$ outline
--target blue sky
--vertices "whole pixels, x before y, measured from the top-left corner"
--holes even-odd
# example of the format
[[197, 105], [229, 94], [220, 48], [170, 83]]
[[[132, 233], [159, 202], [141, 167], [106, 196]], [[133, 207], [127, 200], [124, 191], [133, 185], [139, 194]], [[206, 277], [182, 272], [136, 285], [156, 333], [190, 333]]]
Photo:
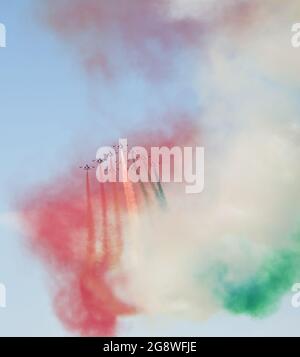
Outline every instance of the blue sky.
[[[138, 129], [149, 116], [149, 111], [153, 115], [153, 125], [159, 124], [154, 118], [174, 106], [179, 97], [185, 102], [187, 112], [193, 112], [199, 108], [199, 103], [185, 69], [192, 59], [183, 57], [178, 59], [176, 77], [162, 86], [158, 94], [153, 84], [144, 81], [141, 75], [129, 72], [116, 83], [89, 83], [82, 69], [66, 48], [50, 33], [37, 22], [34, 16], [34, 0], [2, 0], [0, 4], [0, 22], [5, 24], [7, 31], [7, 49], [0, 48], [0, 128], [1, 132], [0, 219], [0, 281], [7, 286], [7, 309], [0, 309], [0, 335], [26, 336], [31, 335], [61, 336], [68, 334], [56, 317], [52, 308], [49, 276], [43, 265], [30, 253], [23, 233], [6, 223], [7, 214], [14, 211], [14, 202], [17, 197], [28, 194], [30, 187], [56, 176], [60, 172], [64, 170], [73, 154], [73, 149], [80, 138], [92, 137], [98, 140], [100, 145], [118, 136], [121, 132]], [[279, 312], [268, 319], [255, 321], [245, 317], [234, 317], [221, 313], [204, 322], [194, 322], [178, 320], [171, 320], [158, 316], [150, 321], [143, 317], [133, 318], [125, 322], [129, 335], [255, 335], [273, 335], [278, 334], [299, 335], [298, 323], [300, 318], [300, 311], [291, 307], [289, 294]]]

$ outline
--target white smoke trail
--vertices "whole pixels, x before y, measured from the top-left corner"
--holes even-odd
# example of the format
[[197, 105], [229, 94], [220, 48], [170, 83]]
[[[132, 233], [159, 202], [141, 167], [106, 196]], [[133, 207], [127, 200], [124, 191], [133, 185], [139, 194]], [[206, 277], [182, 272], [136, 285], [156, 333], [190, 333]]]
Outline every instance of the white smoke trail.
[[[200, 196], [173, 199], [169, 213], [157, 214], [156, 222], [159, 238], [150, 230], [141, 232], [144, 242], [152, 244], [152, 255], [146, 254], [141, 260], [140, 277], [132, 276], [132, 280], [145, 285], [139, 287], [139, 300], [144, 300], [147, 312], [178, 312], [204, 318], [218, 306], [211, 297], [212, 292], [204, 277], [210, 265], [219, 260], [226, 262], [236, 269], [236, 278], [246, 277], [258, 267], [268, 250], [285, 246], [287, 239], [299, 224], [300, 202], [300, 167], [299, 163], [300, 143], [299, 107], [296, 96], [300, 80], [299, 71], [299, 62], [300, 51], [296, 52], [290, 45], [291, 26], [296, 19], [295, 13], [300, 17], [300, 5], [293, 0], [283, 2], [276, 1], [253, 2], [253, 13], [245, 28], [240, 28], [242, 22], [223, 22], [221, 28], [209, 34], [199, 57], [199, 98], [203, 113], [199, 115], [206, 152], [206, 187]], [[247, 1], [211, 1], [194, 1], [172, 0], [171, 18], [202, 18], [213, 23], [236, 5]]]

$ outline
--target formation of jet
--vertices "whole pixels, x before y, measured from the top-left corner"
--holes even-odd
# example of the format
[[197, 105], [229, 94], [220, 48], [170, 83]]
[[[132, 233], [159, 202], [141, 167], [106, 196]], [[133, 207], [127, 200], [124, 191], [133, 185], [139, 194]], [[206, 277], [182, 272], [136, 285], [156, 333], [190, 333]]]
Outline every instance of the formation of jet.
[[[118, 149], [116, 150], [123, 149], [124, 146], [121, 144], [119, 145], [113, 145], [113, 148]], [[128, 145], [126, 145], [127, 147], [128, 149]]]
[[97, 162], [99, 164], [104, 163], [102, 162], [106, 161], [105, 157], [104, 159], [98, 158], [100, 159], [93, 160], [93, 162]]
[[[104, 162], [110, 157], [112, 156], [112, 153], [110, 151], [107, 155], [106, 153], [103, 158], [98, 158], [100, 159], [91, 160], [95, 163], [102, 164]], [[84, 166], [80, 166], [79, 168], [87, 171], [95, 168], [94, 166], [90, 166], [87, 164]], [[113, 145], [113, 148], [117, 151], [118, 151], [123, 148], [123, 145]], [[131, 159], [134, 163], [136, 160], [137, 159]], [[129, 162], [130, 160], [130, 159], [128, 160]], [[117, 160], [116, 161], [117, 163]]]
[[96, 168], [92, 166], [89, 166], [87, 163], [85, 166], [81, 166], [78, 168], [80, 168], [87, 171]]

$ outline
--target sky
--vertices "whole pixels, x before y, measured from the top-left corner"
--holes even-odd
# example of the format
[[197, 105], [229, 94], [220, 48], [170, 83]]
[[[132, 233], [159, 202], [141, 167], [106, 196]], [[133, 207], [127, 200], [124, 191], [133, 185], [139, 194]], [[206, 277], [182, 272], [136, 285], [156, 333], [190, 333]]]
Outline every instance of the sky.
[[[201, 110], [201, 101], [195, 88], [195, 78], [185, 70], [197, 60], [191, 56], [183, 54], [175, 60], [176, 74], [171, 80], [163, 83], [158, 92], [155, 85], [133, 70], [122, 74], [117, 83], [108, 83], [102, 79], [87, 80], [86, 75], [74, 56], [70, 56], [70, 50], [59, 41], [56, 36], [41, 24], [36, 13], [36, 0], [18, 0], [12, 1], [0, 0], [0, 22], [5, 24], [7, 32], [7, 48], [0, 48], [0, 117], [1, 143], [0, 159], [1, 163], [0, 190], [0, 280], [7, 288], [7, 307], [0, 310], [0, 336], [71, 336], [53, 312], [50, 274], [40, 260], [35, 257], [28, 246], [26, 235], [15, 218], [15, 202], [31, 193], [30, 188], [38, 184], [49, 181], [59, 175], [63, 174], [71, 160], [82, 164], [83, 156], [76, 159], [78, 142], [99, 140], [99, 145], [110, 141], [125, 131], [134, 131], [145, 124], [155, 127], [161, 119], [156, 119], [167, 110], [175, 110], [179, 99], [183, 104], [180, 109], [192, 114]], [[269, 317], [258, 319], [245, 316], [236, 316], [220, 311], [202, 321], [158, 315], [132, 317], [122, 321], [122, 335], [137, 336], [274, 336], [278, 335], [299, 336], [300, 310], [293, 308], [290, 302], [292, 293], [288, 291], [277, 312]], [[149, 110], [153, 118], [149, 118]]]

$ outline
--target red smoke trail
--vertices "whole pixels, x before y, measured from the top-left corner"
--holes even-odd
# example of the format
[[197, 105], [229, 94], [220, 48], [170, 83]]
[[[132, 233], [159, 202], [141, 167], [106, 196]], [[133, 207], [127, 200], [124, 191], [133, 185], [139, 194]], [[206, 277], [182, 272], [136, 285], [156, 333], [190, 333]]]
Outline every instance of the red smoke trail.
[[139, 182], [140, 188], [142, 192], [144, 198], [147, 205], [149, 204], [149, 197], [148, 193], [147, 188], [144, 182], [140, 181]]
[[[149, 168], [148, 164], [148, 160], [146, 158], [142, 158], [144, 165], [144, 167], [147, 171], [148, 179], [149, 184], [150, 184], [152, 192], [153, 192], [155, 197], [158, 202], [159, 200], [159, 192], [154, 182], [152, 182], [151, 173], [151, 167]], [[145, 160], [147, 160], [147, 163], [145, 163]]]
[[[131, 237], [123, 234], [129, 231], [123, 227], [130, 221], [129, 216], [132, 211], [128, 207], [122, 183], [105, 183], [106, 212], [113, 214], [111, 221], [115, 224], [108, 225], [107, 238], [110, 251], [105, 250], [102, 261], [95, 258], [96, 233], [100, 231], [95, 213], [95, 203], [100, 201], [99, 183], [91, 180], [96, 180], [90, 173], [82, 178], [82, 172], [76, 169], [63, 177], [29, 193], [19, 208], [23, 215], [32, 249], [37, 253], [47, 265], [53, 281], [55, 299], [54, 304], [58, 317], [69, 330], [82, 335], [94, 336], [111, 335], [116, 334], [118, 321], [121, 316], [137, 313], [135, 307], [121, 299], [116, 292], [126, 295], [126, 300], [132, 298], [124, 293], [128, 291], [126, 284], [127, 277], [120, 264], [116, 270], [114, 266], [118, 264], [123, 250], [124, 240], [130, 241]], [[189, 121], [176, 125], [170, 125], [167, 132], [148, 132], [129, 137], [129, 142], [135, 145], [141, 145], [148, 149], [152, 146], [164, 146], [183, 145], [193, 143], [198, 129]], [[135, 195], [135, 215], [142, 211], [142, 194]], [[113, 255], [113, 267], [111, 262], [112, 258], [106, 254]], [[135, 186], [140, 192], [139, 184]], [[114, 280], [111, 279], [113, 269]]]
[[[118, 73], [118, 69], [124, 70], [124, 65], [131, 67], [135, 70], [139, 67], [152, 79], [163, 80], [172, 67], [172, 61], [180, 51], [189, 51], [205, 46], [211, 36], [218, 32], [231, 27], [239, 32], [247, 29], [259, 7], [259, 1], [241, 1], [231, 2], [218, 11], [212, 8], [211, 12], [198, 17], [180, 18], [171, 18], [166, 15], [170, 12], [170, 2], [166, 0], [47, 0], [44, 5], [43, 19], [50, 28], [69, 44], [74, 46], [82, 63], [88, 74], [102, 73], [107, 78], [111, 78]], [[116, 56], [115, 47], [121, 52], [121, 56]], [[121, 57], [123, 62], [118, 62]]]
[[121, 167], [123, 180], [123, 184], [127, 207], [129, 213], [133, 213], [137, 211], [137, 206], [134, 189], [132, 184], [128, 178], [126, 168], [124, 155], [122, 149], [121, 152]]
[[110, 250], [109, 240], [108, 233], [108, 210], [106, 197], [105, 188], [105, 183], [101, 182], [100, 185], [100, 200], [101, 220], [101, 230], [102, 256], [103, 258], [107, 257], [108, 258], [111, 253]]
[[116, 334], [116, 329], [118, 318], [123, 315], [129, 315], [135, 313], [135, 309], [122, 302], [115, 294], [110, 283], [106, 278], [108, 266], [104, 263], [88, 266], [81, 272], [79, 280], [76, 278], [66, 283], [56, 296], [55, 303], [56, 310], [59, 317], [70, 330], [79, 331], [81, 335], [88, 336], [112, 336]]
[[[140, 190], [139, 192], [137, 189], [136, 196], [141, 192], [143, 197], [146, 204], [147, 205], [149, 205], [150, 201], [149, 200], [149, 195], [145, 183], [140, 180], [138, 182]], [[140, 170], [136, 165], [136, 158], [135, 158], [132, 163], [136, 171], [139, 170]]]
[[[110, 269], [109, 258], [104, 255], [102, 262], [97, 260], [95, 254], [95, 222], [92, 202], [96, 200], [99, 194], [98, 185], [91, 185], [89, 174], [85, 174], [84, 178], [85, 198], [82, 197], [80, 186], [81, 176], [78, 171], [69, 177], [65, 177], [61, 182], [55, 182], [34, 195], [23, 207], [23, 216], [28, 228], [31, 239], [33, 250], [38, 251], [54, 273], [50, 275], [56, 282], [56, 288], [54, 305], [58, 316], [67, 328], [86, 336], [100, 336], [116, 334], [117, 321], [120, 316], [134, 313], [135, 309], [122, 301], [115, 293], [115, 284], [108, 279]], [[121, 274], [118, 278], [119, 289], [123, 289], [124, 279]], [[122, 198], [119, 202], [120, 210], [124, 207]]]
[[[96, 324], [101, 325], [102, 328], [101, 335], [110, 335], [114, 334], [114, 330], [117, 322], [117, 316], [132, 314], [135, 310], [125, 304], [116, 297], [110, 286], [110, 283], [106, 280], [106, 276], [111, 266], [111, 241], [109, 241], [108, 232], [107, 202], [104, 183], [100, 183], [100, 191], [102, 218], [102, 225], [103, 231], [102, 241], [103, 245], [102, 254], [102, 259], [98, 263], [96, 259], [86, 266], [82, 272], [79, 287], [84, 302], [92, 313]], [[87, 191], [88, 205], [87, 209], [88, 221], [88, 227], [89, 239], [92, 233], [94, 251], [95, 249], [95, 231], [90, 192], [89, 177], [87, 172]]]
[[[103, 243], [104, 256], [108, 257], [108, 264], [112, 267], [119, 263], [123, 248], [122, 230], [121, 205], [121, 196], [119, 191], [123, 190], [122, 186], [116, 182], [107, 182], [105, 183], [100, 183], [102, 217], [103, 235], [102, 239]], [[111, 207], [113, 218], [109, 227], [108, 224], [108, 213], [109, 205], [106, 199], [109, 199], [111, 203]], [[112, 171], [114, 167], [111, 160], [109, 169]]]
[[[77, 289], [79, 299], [75, 301], [80, 305], [78, 307], [80, 312], [85, 311], [84, 319], [79, 326], [74, 320], [69, 321], [64, 305], [61, 309], [60, 301], [56, 300], [56, 308], [61, 319], [72, 329], [79, 327], [81, 333], [85, 335], [98, 335], [107, 336], [114, 335], [118, 316], [134, 313], [134, 309], [121, 301], [115, 294], [109, 282], [106, 277], [110, 267], [110, 249], [108, 239], [107, 214], [107, 203], [104, 188], [104, 184], [101, 184], [101, 202], [103, 230], [103, 247], [102, 258], [100, 262], [97, 262], [95, 248], [95, 230], [89, 176], [87, 171], [86, 178], [87, 214], [87, 222], [88, 242], [89, 246], [87, 258], [82, 267], [79, 277], [78, 282], [73, 281], [72, 289], [68, 289], [68, 293], [72, 292], [73, 295]], [[57, 296], [61, 299], [61, 293]], [[74, 309], [75, 305], [70, 308]]]
[[[79, 54], [80, 59], [88, 73], [93, 74], [99, 71], [104, 74], [106, 78], [111, 78], [122, 65], [131, 65], [138, 66], [153, 78], [159, 79], [166, 73], [170, 65], [170, 58], [175, 51], [184, 46], [189, 46], [198, 42], [202, 29], [202, 24], [196, 21], [188, 21], [184, 20], [170, 21], [165, 16], [168, 10], [167, 1], [153, 0], [70, 0], [48, 0], [45, 7], [44, 18], [47, 24], [60, 36], [65, 40], [74, 45]], [[113, 42], [118, 49], [124, 52], [122, 63], [119, 63], [111, 46]], [[98, 41], [94, 41], [95, 35]], [[161, 49], [158, 54], [157, 49]]]
[[115, 228], [114, 232], [115, 234], [114, 251], [115, 251], [113, 263], [114, 263], [118, 262], [121, 256], [123, 248], [122, 231], [122, 223], [119, 198], [119, 188], [117, 187], [120, 183], [111, 183], [113, 199], [113, 208], [114, 212]]
[[86, 175], [86, 189], [87, 211], [87, 248], [88, 262], [92, 263], [94, 261], [95, 257], [95, 228], [93, 212], [91, 194], [89, 175], [89, 173], [87, 170]]

